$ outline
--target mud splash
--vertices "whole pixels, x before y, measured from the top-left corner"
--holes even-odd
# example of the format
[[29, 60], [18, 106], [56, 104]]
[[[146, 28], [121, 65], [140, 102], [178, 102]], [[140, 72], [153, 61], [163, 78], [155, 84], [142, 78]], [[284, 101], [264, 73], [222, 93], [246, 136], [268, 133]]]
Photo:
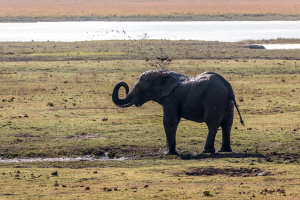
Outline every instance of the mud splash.
[[0, 158], [0, 163], [15, 163], [42, 162], [64, 162], [83, 161], [92, 161], [90, 162], [97, 161], [118, 161], [131, 160], [135, 158], [133, 157], [126, 157], [114, 158], [110, 158], [105, 156], [99, 157], [95, 156], [91, 156], [87, 155], [88, 156], [69, 157], [51, 158], [13, 158], [15, 159]]

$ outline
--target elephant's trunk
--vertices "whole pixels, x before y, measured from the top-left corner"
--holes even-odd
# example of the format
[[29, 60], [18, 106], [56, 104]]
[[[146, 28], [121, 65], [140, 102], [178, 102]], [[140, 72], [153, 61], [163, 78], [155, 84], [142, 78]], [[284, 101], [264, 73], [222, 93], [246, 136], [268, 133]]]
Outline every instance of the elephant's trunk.
[[116, 84], [113, 90], [112, 97], [113, 102], [118, 106], [121, 107], [128, 107], [134, 104], [134, 102], [129, 102], [124, 98], [122, 98], [120, 99], [118, 94], [119, 92], [120, 87], [124, 87], [126, 91], [126, 95], [128, 94], [129, 90], [129, 89], [128, 85], [124, 82], [120, 82]]

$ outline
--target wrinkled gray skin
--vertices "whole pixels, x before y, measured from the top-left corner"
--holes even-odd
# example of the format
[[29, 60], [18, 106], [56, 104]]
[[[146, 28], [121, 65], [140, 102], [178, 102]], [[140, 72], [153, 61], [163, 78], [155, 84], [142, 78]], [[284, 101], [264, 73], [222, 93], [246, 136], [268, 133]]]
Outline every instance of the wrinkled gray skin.
[[[209, 130], [205, 146], [202, 153], [215, 153], [214, 143], [215, 137], [218, 129], [221, 125], [222, 131], [222, 144], [218, 152], [232, 152], [230, 144], [230, 133], [233, 121], [234, 112], [234, 106], [236, 107], [240, 116], [240, 123], [244, 124], [237, 106], [233, 90], [230, 84], [222, 76], [212, 72], [205, 72], [193, 77], [184, 75], [171, 71], [154, 71], [150, 70], [141, 74], [128, 94], [129, 88], [125, 82], [119, 82], [114, 88], [112, 96], [113, 102], [120, 107], [128, 107], [135, 104], [138, 107], [151, 100], [161, 104], [163, 108], [163, 123], [166, 135], [168, 149], [166, 155], [178, 154], [176, 150], [176, 130], [181, 118], [194, 121], [199, 123], [204, 122], [207, 124]], [[126, 98], [119, 99], [118, 94], [120, 86], [126, 87]]]

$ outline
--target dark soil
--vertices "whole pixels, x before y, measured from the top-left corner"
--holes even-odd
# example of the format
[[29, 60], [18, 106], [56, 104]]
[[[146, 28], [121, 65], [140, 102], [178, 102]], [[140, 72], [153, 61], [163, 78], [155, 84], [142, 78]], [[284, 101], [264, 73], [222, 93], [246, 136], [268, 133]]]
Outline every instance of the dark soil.
[[231, 152], [233, 153], [222, 153], [202, 154], [195, 155], [187, 154], [182, 154], [180, 155], [181, 159], [188, 160], [195, 159], [200, 160], [212, 158], [218, 159], [227, 158], [255, 158], [259, 160], [261, 162], [265, 161], [268, 162], [287, 163], [299, 163], [300, 161], [300, 154], [279, 153], [275, 152], [271, 152], [266, 154], [254, 153], [255, 154], [247, 153], [237, 153]]
[[288, 154], [284, 153], [270, 152], [272, 153], [268, 153], [265, 157], [265, 160], [268, 162], [284, 162], [295, 163], [299, 163], [300, 159], [300, 154]]
[[184, 171], [183, 174], [185, 174], [189, 176], [206, 176], [221, 175], [225, 175], [233, 177], [244, 177], [263, 176], [269, 175], [271, 174], [269, 171], [255, 167], [249, 168], [244, 167], [238, 168], [216, 168], [210, 167], [208, 168], [190, 168], [189, 171]]

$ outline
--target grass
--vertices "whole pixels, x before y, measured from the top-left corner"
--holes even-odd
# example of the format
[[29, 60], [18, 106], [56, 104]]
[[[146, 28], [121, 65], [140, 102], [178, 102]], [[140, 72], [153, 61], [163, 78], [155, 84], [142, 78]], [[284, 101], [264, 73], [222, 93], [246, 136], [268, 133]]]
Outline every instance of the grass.
[[[13, 62], [3, 63], [3, 71], [1, 75], [1, 95], [4, 101], [1, 102], [2, 130], [0, 151], [2, 156], [11, 157], [30, 156], [43, 156], [95, 154], [100, 154], [111, 149], [122, 154], [132, 153], [141, 154], [148, 151], [155, 152], [165, 147], [165, 139], [162, 124], [162, 111], [160, 106], [152, 102], [147, 103], [141, 108], [122, 109], [114, 106], [111, 100], [111, 92], [115, 84], [122, 80], [132, 85], [141, 72], [154, 68], [148, 65], [146, 61], [128, 60], [120, 61], [101, 61], [27, 62]], [[299, 67], [295, 61], [265, 60], [248, 60], [244, 62], [232, 60], [173, 60], [170, 69], [184, 74], [193, 75], [206, 71], [214, 71], [220, 73], [231, 82], [237, 97], [243, 117], [248, 127], [241, 127], [236, 117], [234, 125], [240, 129], [233, 130], [233, 137], [239, 142], [233, 143], [235, 149], [240, 152], [248, 151], [253, 153], [254, 148], [245, 148], [245, 140], [251, 146], [255, 144], [259, 145], [261, 152], [286, 151], [280, 149], [288, 143], [296, 145], [288, 145], [289, 152], [299, 152], [297, 133], [291, 130], [298, 128], [298, 115], [300, 99], [298, 93]], [[201, 151], [207, 132], [205, 125], [183, 120], [178, 129], [178, 147], [182, 152]], [[265, 135], [250, 137], [250, 133], [255, 134], [266, 129], [276, 138], [265, 138]], [[279, 145], [268, 147], [272, 141], [279, 142]], [[281, 81], [284, 75], [285, 82]], [[283, 63], [278, 67], [278, 62]], [[239, 101], [241, 96], [244, 101]], [[219, 136], [216, 143], [220, 142]], [[102, 121], [105, 117], [108, 121]], [[252, 127], [251, 131], [246, 129]], [[25, 113], [29, 117], [24, 117]]]
[[[46, 199], [58, 198], [63, 199], [90, 199], [94, 198], [109, 199], [195, 199], [203, 198], [205, 199], [224, 198], [255, 198], [274, 199], [285, 198], [290, 199], [299, 198], [299, 178], [299, 173], [296, 165], [288, 165], [284, 167], [282, 165], [258, 164], [251, 166], [244, 163], [230, 163], [231, 167], [239, 169], [243, 166], [246, 168], [258, 168], [272, 171], [272, 176], [238, 177], [224, 175], [212, 176], [192, 176], [186, 175], [190, 169], [202, 167], [207, 168], [214, 166], [214, 168], [228, 168], [223, 161], [215, 160], [203, 162], [195, 161], [186, 161], [182, 162], [174, 160], [169, 161], [162, 161], [142, 162], [142, 166], [136, 167], [118, 167], [74, 169], [63, 168], [59, 169], [47, 168], [6, 168], [2, 170], [1, 180], [2, 198], [28, 198], [33, 199], [37, 198]], [[53, 171], [57, 171], [57, 176], [51, 175]]]
[[[86, 155], [117, 157], [124, 156], [128, 157], [139, 156], [136, 160], [86, 162], [0, 163], [0, 198], [38, 198], [89, 199], [102, 197], [108, 199], [120, 197], [149, 199], [200, 198], [284, 198], [299, 198], [299, 176], [298, 169], [300, 145], [299, 125], [300, 97], [299, 93], [300, 65], [297, 59], [298, 50], [264, 50], [250, 51], [243, 46], [247, 43], [204, 43], [193, 41], [149, 41], [119, 41], [119, 48], [117, 42], [112, 41], [71, 43], [0, 43], [3, 59], [0, 65], [0, 157], [5, 158], [56, 157]], [[205, 71], [213, 71], [222, 75], [232, 84], [240, 110], [247, 127], [240, 126], [236, 111], [231, 135], [232, 147], [236, 153], [208, 155], [200, 153], [203, 148], [207, 134], [207, 126], [182, 119], [177, 132], [177, 147], [181, 156], [163, 156], [166, 149], [165, 136], [162, 123], [162, 107], [156, 103], [148, 102], [140, 108], [132, 107], [125, 109], [116, 107], [111, 100], [112, 89], [117, 82], [124, 81], [131, 87], [139, 75], [146, 70], [155, 69], [156, 56], [171, 56], [172, 61], [167, 68], [188, 75], [195, 75]], [[228, 169], [257, 168], [271, 172], [266, 176], [245, 177], [225, 174], [205, 175], [189, 175], [194, 169], [211, 168], [224, 170]], [[196, 54], [194, 50], [200, 48], [206, 51], [205, 47], [216, 50], [210, 52], [213, 58], [202, 55], [193, 59]], [[97, 58], [98, 46], [105, 46], [113, 56], [104, 54]], [[75, 55], [67, 56], [77, 46], [83, 57], [78, 60]], [[215, 52], [226, 47], [226, 59]], [[218, 149], [221, 141], [220, 130], [217, 135], [215, 144]], [[54, 171], [58, 171], [58, 177], [50, 174]], [[49, 58], [43, 60], [45, 52]], [[239, 58], [235, 49], [239, 49]], [[23, 60], [26, 54], [29, 60]], [[183, 50], [188, 49], [188, 56]], [[158, 50], [163, 47], [164, 53]], [[63, 48], [66, 44], [71, 48]], [[30, 56], [29, 51], [36, 56]], [[145, 61], [146, 56], [151, 60]], [[58, 186], [54, 186], [57, 180]]]
[[85, 20], [174, 20], [201, 20], [199, 21], [208, 20], [299, 20], [299, 2], [296, 0], [287, 0], [283, 2], [278, 0], [267, 1], [269, 0], [256, 1], [244, 0], [246, 1], [230, 0], [211, 1], [199, 0], [200, 1], [187, 0], [183, 2], [178, 0], [174, 1], [143, 1], [133, 2], [128, 0], [106, 1], [73, 1], [63, 0], [58, 2], [38, 1], [27, 0], [25, 1], [13, 1], [3, 0], [0, 10], [0, 15], [1, 21], [38, 21]]
[[144, 60], [149, 59], [148, 63], [153, 64], [157, 57], [161, 57], [167, 56], [173, 59], [181, 60], [188, 59], [223, 59], [227, 60], [234, 59], [238, 60], [243, 63], [244, 59], [262, 59], [273, 60], [277, 59], [284, 60], [300, 60], [300, 49], [290, 50], [274, 50], [258, 49], [254, 51], [248, 47], [252, 44], [287, 44], [300, 43], [300, 39], [278, 39], [276, 40], [245, 41], [232, 43], [218, 42], [192, 41], [144, 40], [112, 41], [65, 42], [4, 42], [0, 43], [0, 61], [44, 61], [95, 60], [99, 61], [114, 60]]

